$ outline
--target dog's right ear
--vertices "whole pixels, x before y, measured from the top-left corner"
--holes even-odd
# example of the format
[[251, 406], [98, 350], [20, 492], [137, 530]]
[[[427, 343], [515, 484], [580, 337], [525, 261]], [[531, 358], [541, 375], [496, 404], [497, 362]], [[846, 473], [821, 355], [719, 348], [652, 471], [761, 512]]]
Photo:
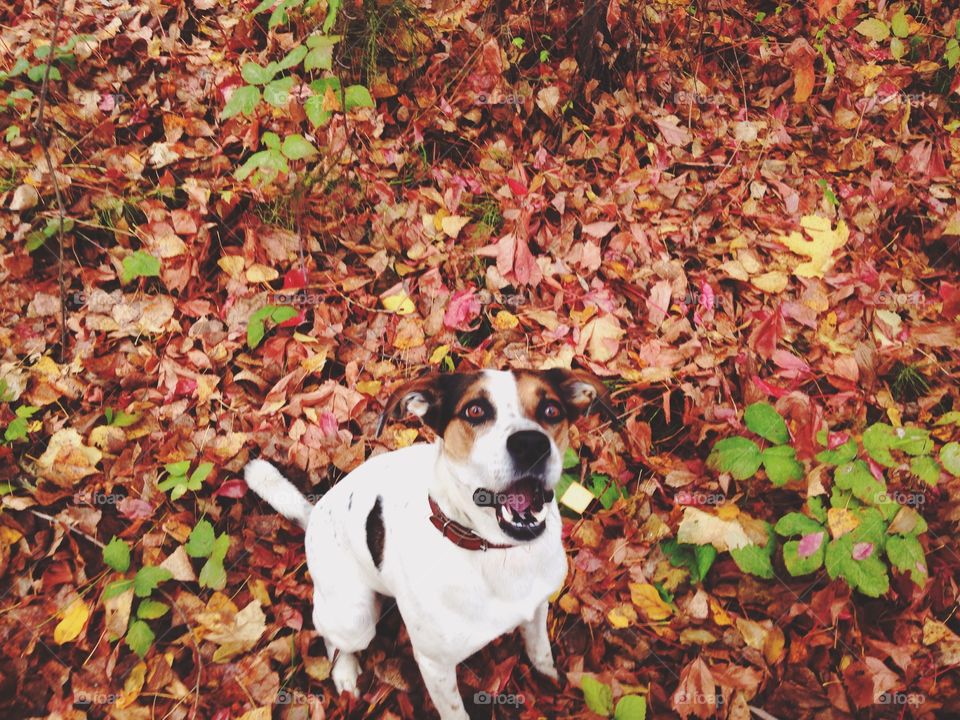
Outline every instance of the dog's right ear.
[[376, 437], [380, 436], [388, 419], [408, 413], [417, 416], [425, 423], [440, 434], [444, 405], [451, 375], [431, 374], [404, 383], [390, 395], [378, 420], [376, 431]]

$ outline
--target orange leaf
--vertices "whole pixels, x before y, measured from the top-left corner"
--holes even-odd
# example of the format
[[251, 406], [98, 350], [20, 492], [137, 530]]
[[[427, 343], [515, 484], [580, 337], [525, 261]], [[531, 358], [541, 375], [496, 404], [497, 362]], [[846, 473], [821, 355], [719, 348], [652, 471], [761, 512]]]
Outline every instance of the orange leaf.
[[813, 90], [815, 82], [815, 75], [814, 71], [813, 60], [808, 58], [796, 67], [794, 78], [794, 102], [798, 104], [806, 102]]

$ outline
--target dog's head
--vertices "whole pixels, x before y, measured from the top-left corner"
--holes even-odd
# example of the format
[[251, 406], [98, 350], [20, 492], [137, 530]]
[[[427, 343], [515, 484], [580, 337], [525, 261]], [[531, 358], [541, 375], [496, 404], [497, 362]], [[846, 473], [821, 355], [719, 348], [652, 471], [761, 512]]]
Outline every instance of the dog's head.
[[588, 372], [559, 369], [541, 371], [519, 370], [429, 375], [404, 384], [391, 395], [378, 424], [378, 436], [387, 418], [406, 412], [416, 415], [436, 432], [442, 442], [442, 456], [454, 486], [450, 489], [461, 508], [481, 530], [497, 527], [512, 540], [531, 540], [543, 532], [548, 511], [562, 468], [562, 457], [568, 443], [568, 427], [578, 416], [595, 408], [613, 415], [607, 390], [600, 380]]

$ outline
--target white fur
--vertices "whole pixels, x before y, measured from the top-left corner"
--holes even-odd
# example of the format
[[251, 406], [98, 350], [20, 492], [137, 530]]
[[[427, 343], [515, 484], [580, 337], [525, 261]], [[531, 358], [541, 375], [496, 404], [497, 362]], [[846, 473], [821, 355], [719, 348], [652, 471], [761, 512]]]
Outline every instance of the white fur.
[[[486, 385], [497, 414], [496, 422], [479, 435], [468, 460], [454, 464], [442, 451], [442, 441], [420, 444], [372, 457], [336, 484], [304, 518], [309, 503], [271, 465], [258, 459], [247, 466], [246, 477], [251, 488], [284, 515], [306, 526], [306, 558], [314, 586], [313, 622], [336, 661], [331, 675], [338, 690], [356, 694], [360, 669], [355, 655], [371, 642], [379, 615], [378, 594], [395, 598], [430, 696], [443, 720], [462, 720], [468, 717], [457, 685], [456, 665], [501, 635], [519, 628], [530, 660], [541, 673], [557, 678], [546, 625], [548, 597], [561, 586], [568, 568], [561, 540], [561, 520], [555, 500], [547, 505], [546, 529], [538, 538], [525, 542], [513, 540], [500, 529], [490, 508], [478, 508], [471, 499], [479, 486], [496, 491], [511, 483], [506, 437], [514, 431], [541, 427], [522, 413], [512, 373], [487, 371]], [[429, 522], [428, 495], [434, 498], [447, 516], [470, 527], [490, 542], [517, 545], [509, 549], [470, 551], [454, 545]], [[374, 565], [366, 539], [366, 519], [379, 496], [386, 535], [381, 568]], [[547, 464], [547, 487], [554, 488], [561, 472], [560, 452], [551, 440], [551, 455]]]

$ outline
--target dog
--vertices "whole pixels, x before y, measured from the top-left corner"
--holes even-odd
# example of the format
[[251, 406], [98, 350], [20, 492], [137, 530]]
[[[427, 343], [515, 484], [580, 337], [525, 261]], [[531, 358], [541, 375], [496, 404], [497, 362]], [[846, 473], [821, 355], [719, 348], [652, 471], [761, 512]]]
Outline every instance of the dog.
[[331, 676], [337, 691], [358, 695], [358, 654], [374, 637], [382, 596], [394, 598], [407, 630], [426, 688], [442, 720], [468, 719], [457, 681], [456, 665], [501, 635], [519, 628], [529, 660], [542, 675], [559, 680], [547, 629], [548, 598], [561, 587], [568, 569], [561, 538], [561, 520], [554, 490], [560, 478], [569, 424], [596, 407], [612, 415], [607, 389], [599, 379], [585, 371], [552, 369], [436, 374], [406, 382], [389, 397], [378, 422], [377, 437], [388, 419], [407, 413], [415, 415], [435, 432], [438, 439], [373, 456], [347, 475], [313, 505], [271, 464], [258, 458], [245, 467], [246, 485], [277, 511], [304, 528], [307, 564], [314, 584], [312, 619], [333, 664]]

